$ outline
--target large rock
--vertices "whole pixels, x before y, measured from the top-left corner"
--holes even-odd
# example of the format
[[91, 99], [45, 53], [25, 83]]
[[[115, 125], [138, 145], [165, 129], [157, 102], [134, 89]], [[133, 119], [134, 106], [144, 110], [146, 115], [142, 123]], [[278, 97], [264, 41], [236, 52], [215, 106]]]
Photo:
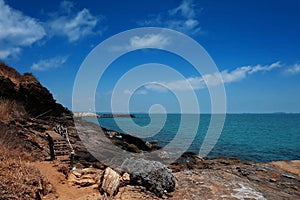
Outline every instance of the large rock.
[[101, 189], [100, 187], [100, 192], [102, 193], [104, 192], [108, 194], [110, 196], [112, 196], [117, 193], [120, 183], [120, 177], [118, 173], [111, 169], [112, 168], [107, 167], [105, 170], [103, 179]]
[[86, 169], [72, 170], [68, 177], [68, 180], [71, 184], [80, 186], [81, 187], [85, 187], [97, 184], [98, 185], [99, 185], [103, 174], [103, 171], [98, 169], [92, 168], [84, 168]]
[[147, 189], [155, 193], [159, 197], [163, 196], [164, 192], [165, 191], [170, 192], [174, 191], [176, 182], [175, 178], [171, 172], [166, 166], [159, 162], [146, 160], [145, 160], [141, 158], [137, 159], [127, 159], [123, 162], [122, 167], [122, 169], [130, 174], [130, 180], [132, 184], [142, 185], [143, 186]]

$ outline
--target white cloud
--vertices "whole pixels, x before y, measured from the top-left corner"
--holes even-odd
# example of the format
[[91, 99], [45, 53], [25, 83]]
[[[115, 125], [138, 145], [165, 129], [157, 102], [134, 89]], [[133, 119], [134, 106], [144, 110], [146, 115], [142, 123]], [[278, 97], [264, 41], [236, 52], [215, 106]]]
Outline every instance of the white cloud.
[[8, 46], [10, 45], [6, 46], [4, 45], [0, 47], [0, 59], [4, 59], [10, 56], [13, 56], [19, 54], [19, 53], [21, 50], [21, 48], [17, 47], [11, 47], [14, 45]]
[[142, 48], [163, 48], [170, 44], [170, 38], [164, 35], [160, 34], [147, 34], [141, 37], [139, 36], [134, 36], [129, 39], [128, 44], [126, 44], [123, 46], [115, 46], [111, 47], [111, 51], [130, 50]]
[[63, 0], [60, 4], [60, 9], [63, 11], [61, 12], [71, 13], [72, 9], [73, 10], [75, 6], [73, 2], [64, 0], [64, 2]]
[[183, 0], [181, 4], [177, 7], [168, 11], [167, 13], [162, 13], [154, 15], [156, 17], [149, 17], [151, 18], [142, 22], [139, 22], [140, 25], [147, 26], [161, 26], [180, 31], [185, 33], [196, 34], [194, 33], [199, 33], [201, 29], [199, 25], [199, 20], [198, 22], [197, 15], [198, 11], [195, 4], [193, 0]]
[[24, 47], [30, 46], [39, 40], [43, 38], [46, 34], [44, 29], [39, 22], [35, 19], [25, 15], [21, 12], [12, 8], [8, 5], [2, 0], [0, 0], [0, 55], [0, 59], [5, 59], [9, 57], [17, 55], [21, 50]]
[[219, 73], [210, 74], [206, 74], [202, 76], [198, 77], [191, 77], [184, 80], [178, 80], [167, 82], [153, 82], [146, 85], [145, 86], [146, 89], [161, 92], [169, 90], [179, 91], [196, 90], [219, 85], [223, 83], [230, 83], [240, 81], [246, 78], [247, 76], [260, 71], [269, 71], [276, 68], [281, 67], [281, 65], [278, 61], [274, 63], [269, 65], [261, 66], [263, 65], [249, 66], [245, 66], [237, 68], [229, 73], [227, 69]]
[[141, 89], [134, 91], [132, 91], [128, 89], [126, 89], [125, 91], [124, 89], [124, 94], [129, 94], [130, 95], [137, 94], [144, 95], [148, 93], [146, 90]]
[[170, 15], [175, 15], [179, 13], [180, 14], [184, 17], [189, 19], [194, 18], [195, 18], [196, 14], [195, 9], [194, 11], [194, 7], [193, 0], [183, 0], [181, 4], [176, 8], [173, 9], [169, 11]]
[[47, 24], [49, 31], [53, 35], [66, 36], [70, 42], [74, 42], [80, 39], [89, 35], [97, 34], [101, 34], [101, 31], [95, 31], [97, 24], [99, 24], [101, 17], [92, 15], [89, 10], [85, 8], [78, 12], [74, 14], [72, 11], [74, 10], [74, 3], [67, 1], [63, 1], [60, 6], [60, 12], [52, 14], [52, 18]]
[[291, 75], [299, 74], [300, 72], [300, 64], [294, 64], [292, 67], [288, 68], [285, 72], [286, 74]]
[[41, 60], [36, 63], [34, 63], [31, 67], [30, 66], [31, 70], [40, 71], [45, 71], [50, 69], [57, 68], [64, 64], [67, 60], [68, 58], [67, 56], [59, 57], [60, 56], [49, 59]]
[[135, 36], [131, 38], [130, 39], [130, 43], [128, 47], [128, 48], [133, 49], [138, 48], [142, 48], [153, 47], [162, 48], [169, 44], [169, 38], [164, 36], [160, 34], [146, 34], [145, 36], [141, 37]]
[[249, 73], [250, 74], [260, 71], [269, 71], [275, 68], [281, 67], [282, 65], [281, 66], [280, 62], [276, 62], [268, 66], [264, 66], [258, 65], [252, 68]]

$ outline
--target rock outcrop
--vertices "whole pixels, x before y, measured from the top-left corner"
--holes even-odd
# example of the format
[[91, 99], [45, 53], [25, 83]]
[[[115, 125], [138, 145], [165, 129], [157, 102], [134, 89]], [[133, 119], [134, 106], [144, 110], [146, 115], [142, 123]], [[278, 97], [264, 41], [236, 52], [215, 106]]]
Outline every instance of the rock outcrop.
[[130, 182], [133, 184], [137, 185], [141, 185], [148, 189], [149, 190], [155, 193], [157, 196], [162, 197], [165, 192], [170, 192], [174, 191], [176, 182], [174, 176], [168, 168], [160, 162], [154, 161], [145, 160], [140, 158], [140, 159], [126, 159], [122, 165], [122, 169], [130, 174]]
[[100, 186], [100, 191], [101, 193], [105, 193], [109, 195], [110, 196], [112, 196], [117, 193], [120, 183], [120, 178], [121, 178], [119, 174], [110, 168], [108, 166], [105, 170], [101, 187]]
[[71, 184], [80, 186], [81, 187], [85, 187], [95, 185], [96, 188], [100, 183], [103, 175], [103, 171], [99, 169], [93, 168], [83, 168], [85, 169], [72, 170], [68, 176], [68, 180]]
[[16, 101], [23, 106], [24, 106], [26, 113], [29, 117], [38, 117], [42, 118], [53, 117], [58, 117], [67, 115], [71, 116], [72, 114], [69, 110], [65, 108], [60, 104], [56, 103], [52, 95], [47, 88], [43, 87], [37, 79], [30, 73], [25, 73], [21, 75], [16, 71], [12, 68], [7, 66], [3, 63], [0, 62], [0, 97], [6, 99]]

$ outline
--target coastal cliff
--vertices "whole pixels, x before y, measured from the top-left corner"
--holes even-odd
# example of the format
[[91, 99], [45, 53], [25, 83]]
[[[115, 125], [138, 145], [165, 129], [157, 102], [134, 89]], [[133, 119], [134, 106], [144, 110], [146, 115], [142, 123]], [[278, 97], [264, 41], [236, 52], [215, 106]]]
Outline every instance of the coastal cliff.
[[[102, 128], [95, 124], [79, 119], [75, 122], [80, 126], [76, 130], [71, 111], [56, 102], [51, 94], [32, 74], [26, 73], [21, 75], [12, 68], [0, 62], [0, 181], [0, 199], [151, 199], [271, 199], [300, 199], [300, 161], [281, 161], [266, 163], [245, 162], [238, 159], [221, 158], [211, 159], [206, 159], [189, 152], [185, 153], [173, 163], [167, 166], [155, 161], [151, 161], [141, 158], [132, 160], [128, 159], [124, 164], [124, 168], [107, 166], [88, 152], [87, 147], [81, 142], [85, 139], [95, 140], [100, 147], [109, 151], [109, 147], [112, 143], [128, 153], [141, 154], [161, 148], [153, 143], [145, 142], [139, 138], [126, 134]], [[59, 124], [68, 130], [68, 137], [75, 154], [72, 167], [68, 156], [59, 156], [54, 160], [49, 159], [49, 146], [46, 133], [50, 133], [59, 138], [61, 143], [66, 139], [53, 131]], [[103, 138], [96, 137], [101, 130], [104, 134]]]

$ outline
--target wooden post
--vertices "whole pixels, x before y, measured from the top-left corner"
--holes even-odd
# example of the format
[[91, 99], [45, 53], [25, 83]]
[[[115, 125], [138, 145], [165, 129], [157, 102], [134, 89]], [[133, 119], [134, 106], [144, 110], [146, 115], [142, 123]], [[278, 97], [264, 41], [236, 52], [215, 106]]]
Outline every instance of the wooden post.
[[74, 163], [75, 152], [73, 149], [70, 156], [70, 167], [72, 170]]

